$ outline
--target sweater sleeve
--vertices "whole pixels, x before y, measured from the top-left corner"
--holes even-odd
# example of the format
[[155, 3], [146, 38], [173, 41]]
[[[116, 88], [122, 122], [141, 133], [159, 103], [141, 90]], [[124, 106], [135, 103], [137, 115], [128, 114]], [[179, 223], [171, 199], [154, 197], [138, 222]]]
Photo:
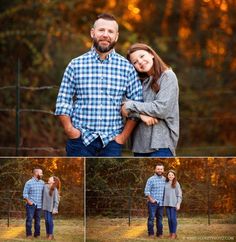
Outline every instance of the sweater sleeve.
[[144, 114], [161, 119], [165, 119], [172, 111], [173, 106], [175, 103], [178, 97], [179, 92], [177, 79], [174, 73], [170, 74], [164, 73], [161, 80], [160, 89], [156, 96], [155, 100], [154, 100], [150, 102], [146, 102], [142, 103], [143, 102], [133, 101], [129, 100], [126, 104], [126, 108], [127, 110]]
[[177, 182], [175, 190], [176, 195], [177, 199], [177, 204], [179, 204], [180, 205], [182, 201], [182, 190], [179, 183]]
[[53, 210], [54, 212], [58, 212], [59, 200], [59, 194], [57, 189], [55, 189], [54, 192], [53, 206]]

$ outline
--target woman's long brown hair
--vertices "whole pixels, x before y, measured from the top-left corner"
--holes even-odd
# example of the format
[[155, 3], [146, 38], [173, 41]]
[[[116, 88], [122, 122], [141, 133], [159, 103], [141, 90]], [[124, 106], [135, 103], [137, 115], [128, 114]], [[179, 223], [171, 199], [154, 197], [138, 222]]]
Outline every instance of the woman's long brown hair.
[[[153, 65], [153, 78], [151, 84], [151, 86], [152, 90], [156, 93], [159, 91], [160, 87], [157, 81], [160, 77], [163, 72], [169, 68], [154, 50], [149, 46], [145, 44], [141, 43], [134, 43], [128, 50], [127, 54], [127, 58], [130, 62], [130, 55], [136, 51], [139, 50], [144, 50], [148, 52], [154, 56]], [[137, 70], [139, 78], [142, 80], [142, 81], [148, 77], [149, 77], [147, 73], [139, 72]]]
[[177, 180], [176, 176], [176, 172], [173, 170], [169, 170], [167, 173], [166, 178], [166, 182], [169, 182], [168, 175], [170, 172], [174, 174], [175, 176], [173, 180], [172, 181], [171, 187], [174, 188], [176, 187]]
[[50, 196], [52, 196], [53, 192], [55, 189], [56, 187], [59, 193], [61, 188], [61, 183], [59, 178], [55, 176], [53, 176], [53, 178], [54, 182], [50, 188], [49, 193]]

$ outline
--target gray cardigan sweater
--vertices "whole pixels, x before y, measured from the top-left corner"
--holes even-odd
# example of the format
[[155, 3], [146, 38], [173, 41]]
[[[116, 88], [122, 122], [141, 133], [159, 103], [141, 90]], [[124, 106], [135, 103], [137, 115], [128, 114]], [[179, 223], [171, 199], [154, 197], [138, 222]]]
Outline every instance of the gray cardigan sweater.
[[179, 95], [178, 81], [176, 76], [174, 72], [170, 69], [164, 71], [158, 81], [160, 88], [159, 92], [155, 93], [151, 88], [151, 78], [147, 78], [147, 79], [143, 81], [143, 95], [144, 103], [130, 100], [126, 102], [126, 106], [127, 110], [133, 112], [141, 114], [145, 114], [153, 117], [157, 117], [159, 121], [156, 125], [148, 126], [143, 122], [140, 122], [135, 129], [132, 135], [132, 151], [140, 153], [149, 153], [159, 149], [160, 148], [169, 148], [174, 156], [179, 136], [179, 105], [178, 101]]
[[52, 194], [52, 196], [49, 195], [49, 191], [50, 189], [48, 184], [46, 184], [44, 185], [43, 194], [43, 204], [42, 209], [51, 212], [58, 212], [59, 200], [59, 194], [57, 188], [55, 188]]
[[179, 183], [177, 181], [176, 186], [177, 187], [173, 188], [172, 189], [171, 184], [170, 182], [166, 182], [165, 186], [164, 195], [164, 206], [176, 207], [178, 203], [180, 205], [182, 201], [182, 191]]

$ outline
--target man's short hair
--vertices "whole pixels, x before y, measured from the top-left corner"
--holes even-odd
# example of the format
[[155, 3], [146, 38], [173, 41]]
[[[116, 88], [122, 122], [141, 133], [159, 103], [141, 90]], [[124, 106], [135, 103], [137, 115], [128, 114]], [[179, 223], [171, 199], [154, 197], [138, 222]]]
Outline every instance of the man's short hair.
[[107, 13], [103, 13], [99, 15], [98, 15], [96, 20], [94, 22], [93, 27], [95, 27], [95, 23], [100, 19], [108, 20], [113, 21], [115, 21], [117, 26], [117, 31], [119, 28], [118, 23], [116, 19], [113, 15]]
[[164, 168], [164, 164], [159, 162], [159, 164], [158, 162], [155, 166], [155, 168], [158, 166], [163, 166]]
[[117, 21], [116, 18], [112, 15], [107, 13], [103, 13], [99, 15], [98, 15], [96, 20], [101, 19], [109, 20], [114, 21], [118, 22]]
[[38, 170], [42, 170], [43, 169], [37, 167], [32, 169], [33, 174], [36, 174], [34, 173]]

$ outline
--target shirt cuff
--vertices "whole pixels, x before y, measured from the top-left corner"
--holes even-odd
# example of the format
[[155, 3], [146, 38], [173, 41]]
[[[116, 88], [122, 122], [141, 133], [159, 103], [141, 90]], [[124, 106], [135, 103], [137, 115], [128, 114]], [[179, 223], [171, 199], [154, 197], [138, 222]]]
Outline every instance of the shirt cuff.
[[72, 110], [73, 110], [71, 106], [72, 105], [64, 104], [60, 104], [62, 105], [58, 105], [57, 104], [56, 109], [54, 113], [54, 115], [63, 115], [70, 116], [71, 118], [72, 114]]

